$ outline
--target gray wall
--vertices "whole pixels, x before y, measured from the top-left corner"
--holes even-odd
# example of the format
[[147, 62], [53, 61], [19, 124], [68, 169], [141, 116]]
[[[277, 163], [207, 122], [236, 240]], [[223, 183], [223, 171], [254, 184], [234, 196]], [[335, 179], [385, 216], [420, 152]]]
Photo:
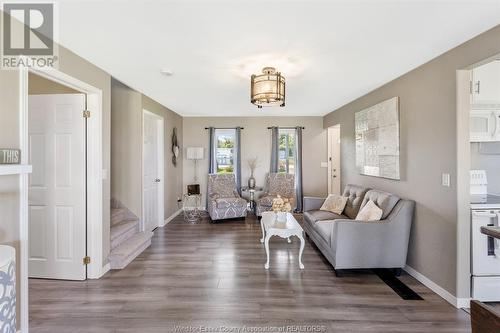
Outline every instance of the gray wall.
[[[456, 145], [456, 70], [464, 68], [500, 52], [500, 25], [467, 42], [375, 90], [332, 112], [324, 117], [324, 128], [337, 124], [341, 125], [342, 177], [343, 184], [354, 183], [395, 193], [403, 197], [412, 199], [417, 201], [415, 217], [412, 230], [407, 264], [415, 269], [454, 295], [456, 295], [457, 273], [457, 232]], [[359, 175], [355, 167], [354, 113], [394, 96], [400, 96], [401, 154], [401, 181], [396, 181]], [[451, 187], [441, 187], [441, 173], [450, 173], [452, 181]]]
[[[59, 70], [65, 73], [102, 90], [103, 104], [102, 115], [103, 163], [103, 169], [110, 169], [110, 163], [110, 76], [106, 73], [63, 47], [59, 47]], [[20, 130], [19, 123], [19, 102], [20, 98], [19, 81], [19, 73], [15, 70], [0, 70], [0, 99], [1, 103], [0, 112], [1, 125], [0, 136], [0, 147], [20, 148], [19, 135]], [[0, 180], [0, 244], [10, 244], [16, 247], [19, 262], [19, 187], [18, 176], [2, 176]], [[110, 183], [108, 178], [103, 183], [103, 231], [102, 240], [104, 265], [106, 264], [110, 246], [109, 236], [110, 220], [109, 203]], [[19, 275], [20, 269], [18, 264], [17, 269]], [[20, 323], [20, 316], [17, 321]]]
[[112, 79], [111, 94], [111, 111], [112, 115], [111, 130], [111, 197], [118, 200], [138, 217], [142, 217], [142, 205], [141, 201], [142, 195], [142, 101], [141, 94], [116, 80]]
[[[183, 134], [184, 150], [190, 146], [199, 146], [204, 147], [204, 160], [198, 162], [198, 176], [204, 198], [205, 199], [208, 168], [208, 131], [204, 128], [209, 126], [220, 127], [232, 127], [241, 126], [245, 128], [242, 132], [242, 185], [246, 184], [250, 175], [248, 164], [248, 159], [258, 157], [259, 164], [255, 173], [256, 182], [258, 186], [264, 186], [265, 174], [269, 172], [270, 164], [271, 142], [269, 126], [304, 126], [303, 137], [303, 183], [304, 195], [317, 196], [324, 196], [327, 192], [327, 168], [321, 168], [321, 162], [327, 162], [327, 134], [323, 127], [322, 117], [185, 117]], [[184, 189], [194, 181], [194, 161], [184, 159]]]
[[112, 156], [111, 185], [112, 197], [118, 200], [133, 212], [137, 217], [142, 217], [142, 114], [144, 109], [159, 115], [163, 117], [165, 126], [164, 130], [165, 168], [164, 184], [165, 188], [165, 219], [178, 210], [177, 197], [182, 195], [182, 154], [179, 158], [177, 167], [173, 166], [171, 159], [171, 137], [174, 126], [178, 130], [178, 140], [182, 148], [182, 117], [149, 98], [116, 80], [112, 80], [112, 127], [111, 152]]
[[29, 73], [28, 87], [28, 91], [30, 95], [46, 94], [75, 94], [80, 92], [71, 88], [57, 83], [35, 74]]

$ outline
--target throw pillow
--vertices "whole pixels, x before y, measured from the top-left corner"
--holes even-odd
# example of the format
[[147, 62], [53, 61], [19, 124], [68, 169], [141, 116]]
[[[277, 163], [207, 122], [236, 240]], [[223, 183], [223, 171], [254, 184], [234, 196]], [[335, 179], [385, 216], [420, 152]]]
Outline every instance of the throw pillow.
[[356, 220], [365, 221], [378, 221], [382, 218], [383, 212], [371, 199], [359, 212], [356, 217]]
[[330, 194], [324, 202], [320, 209], [320, 210], [329, 211], [341, 215], [346, 205], [348, 198], [346, 197], [334, 194]]

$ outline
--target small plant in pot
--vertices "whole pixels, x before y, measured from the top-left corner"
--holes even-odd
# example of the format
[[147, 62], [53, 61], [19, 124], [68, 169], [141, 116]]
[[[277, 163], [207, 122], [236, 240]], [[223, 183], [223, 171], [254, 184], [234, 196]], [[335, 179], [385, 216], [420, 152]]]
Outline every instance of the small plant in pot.
[[255, 188], [256, 184], [256, 182], [254, 176], [254, 172], [256, 169], [258, 165], [258, 158], [256, 157], [248, 160], [248, 165], [250, 169], [251, 173], [251, 174], [248, 180], [248, 187], [251, 189]]
[[278, 195], [277, 198], [273, 199], [272, 210], [273, 211], [275, 212], [276, 216], [276, 221], [281, 223], [285, 223], [287, 220], [287, 213], [291, 211], [291, 207], [290, 200], [286, 198], [282, 198], [282, 197]]

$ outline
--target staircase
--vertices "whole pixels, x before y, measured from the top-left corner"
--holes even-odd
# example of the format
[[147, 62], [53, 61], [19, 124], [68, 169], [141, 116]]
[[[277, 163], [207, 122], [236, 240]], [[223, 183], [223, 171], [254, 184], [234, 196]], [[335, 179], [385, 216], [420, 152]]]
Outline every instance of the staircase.
[[111, 202], [111, 227], [110, 231], [111, 245], [111, 250], [109, 258], [111, 269], [123, 269], [134, 259], [148, 247], [151, 245], [151, 238], [153, 233], [148, 231], [140, 232], [140, 226], [138, 217], [120, 203], [119, 201], [112, 199]]

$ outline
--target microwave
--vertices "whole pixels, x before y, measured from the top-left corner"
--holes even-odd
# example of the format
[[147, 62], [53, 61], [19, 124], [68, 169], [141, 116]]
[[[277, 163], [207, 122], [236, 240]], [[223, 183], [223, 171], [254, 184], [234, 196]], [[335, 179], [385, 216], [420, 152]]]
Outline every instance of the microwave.
[[472, 109], [470, 113], [470, 142], [485, 142], [500, 141], [500, 109]]

